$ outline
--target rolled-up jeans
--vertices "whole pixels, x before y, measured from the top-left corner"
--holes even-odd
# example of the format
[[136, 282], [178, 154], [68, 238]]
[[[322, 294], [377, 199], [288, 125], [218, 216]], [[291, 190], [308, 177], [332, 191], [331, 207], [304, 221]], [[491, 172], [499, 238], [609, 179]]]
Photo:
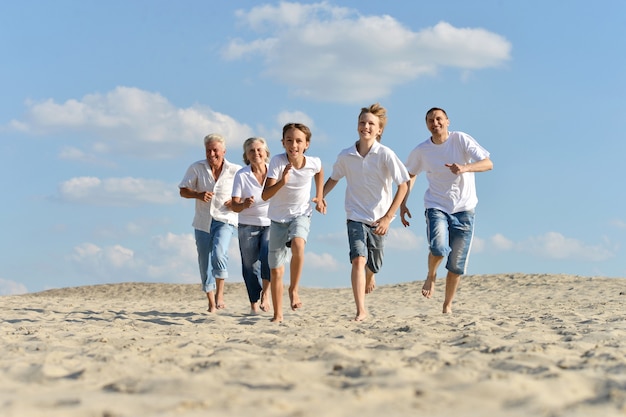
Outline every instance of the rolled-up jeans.
[[255, 303], [260, 300], [262, 288], [261, 279], [270, 280], [270, 270], [268, 262], [269, 232], [270, 226], [261, 226], [238, 224], [238, 236], [242, 265], [242, 273], [245, 285], [247, 290], [250, 303]]
[[467, 263], [473, 239], [474, 229], [475, 209], [450, 214], [438, 209], [429, 208], [425, 210], [426, 223], [427, 227], [427, 236], [430, 253], [435, 256], [448, 256], [446, 267], [447, 270], [456, 274], [462, 275], [466, 273]]
[[[236, 226], [213, 219], [211, 224], [209, 233], [195, 229], [195, 235], [199, 267], [203, 292], [215, 291], [216, 287], [216, 278], [224, 279], [228, 278], [228, 250], [231, 239], [235, 232]], [[209, 272], [209, 263], [212, 269]]]

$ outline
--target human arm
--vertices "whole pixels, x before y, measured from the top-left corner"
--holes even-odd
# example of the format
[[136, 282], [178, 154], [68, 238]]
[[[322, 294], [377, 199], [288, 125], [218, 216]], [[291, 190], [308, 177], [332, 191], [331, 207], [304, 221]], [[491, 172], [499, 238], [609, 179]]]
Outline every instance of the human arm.
[[337, 185], [338, 181], [333, 179], [329, 177], [324, 185], [323, 190], [323, 195], [324, 197], [329, 194], [336, 185]]
[[285, 185], [288, 180], [292, 166], [289, 162], [285, 167], [282, 174], [281, 178], [278, 180], [274, 178], [267, 178], [262, 193], [262, 199], [266, 201], [272, 197]]
[[209, 202], [213, 197], [214, 193], [206, 191], [202, 192], [195, 191], [188, 188], [182, 187], [179, 192], [180, 196], [184, 198], [197, 199], [201, 200], [205, 202]]
[[374, 233], [380, 235], [385, 235], [387, 232], [390, 224], [393, 219], [395, 213], [402, 203], [408, 190], [408, 182], [404, 182], [399, 184], [398, 183], [396, 194], [395, 194], [391, 205], [386, 214], [375, 222], [376, 229], [375, 227]]
[[254, 196], [253, 196], [243, 199], [240, 197], [235, 197], [233, 196], [231, 200], [230, 207], [232, 211], [239, 213], [245, 209], [249, 208], [250, 207], [254, 204]]
[[401, 203], [400, 207], [401, 223], [406, 227], [410, 225], [409, 221], [405, 219], [405, 216], [408, 216], [408, 218], [412, 218], [410, 211], [406, 205], [411, 191], [414, 185], [417, 176], [409, 173], [410, 179], [407, 184], [407, 191]]
[[324, 198], [324, 190], [325, 186], [323, 182], [324, 176], [323, 169], [324, 168], [320, 167], [320, 171], [315, 174], [314, 178], [316, 190], [316, 197], [312, 200], [316, 205], [316, 210], [322, 214], [326, 214], [326, 202]]
[[493, 163], [488, 157], [481, 160], [475, 162], [462, 165], [456, 163], [448, 164], [444, 165], [449, 168], [452, 173], [459, 175], [468, 172], [484, 172], [493, 169]]

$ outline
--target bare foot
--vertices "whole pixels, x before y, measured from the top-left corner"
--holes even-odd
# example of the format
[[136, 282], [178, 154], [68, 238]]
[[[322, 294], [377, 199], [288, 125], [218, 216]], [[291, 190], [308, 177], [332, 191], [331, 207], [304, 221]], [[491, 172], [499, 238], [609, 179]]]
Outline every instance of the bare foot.
[[207, 311], [207, 312], [212, 313], [216, 312], [217, 310], [217, 308], [216, 307], [209, 304]]
[[302, 304], [296, 291], [291, 291], [290, 289], [289, 294], [290, 302], [292, 310], [296, 310], [302, 307], [303, 304]]
[[433, 278], [427, 278], [423, 286], [422, 291], [422, 295], [427, 298], [429, 299], [434, 295], [435, 279]]
[[357, 322], [364, 321], [368, 316], [368, 314], [366, 313], [360, 313], [362, 314], [357, 314], [353, 321]]
[[444, 304], [442, 313], [444, 314], [448, 314], [452, 313], [451, 305], [449, 303], [448, 305]]
[[372, 293], [374, 290], [376, 286], [375, 276], [373, 275], [370, 277], [366, 277], [366, 282], [365, 293], [368, 294]]
[[226, 307], [226, 305], [223, 300], [217, 300], [216, 303], [216, 307], [218, 310], [221, 309], [225, 309]]
[[264, 291], [261, 292], [261, 297], [259, 307], [261, 311], [265, 312], [269, 311], [268, 297], [268, 293]]
[[283, 317], [281, 316], [275, 316], [269, 321], [276, 323], [282, 323], [283, 319]]

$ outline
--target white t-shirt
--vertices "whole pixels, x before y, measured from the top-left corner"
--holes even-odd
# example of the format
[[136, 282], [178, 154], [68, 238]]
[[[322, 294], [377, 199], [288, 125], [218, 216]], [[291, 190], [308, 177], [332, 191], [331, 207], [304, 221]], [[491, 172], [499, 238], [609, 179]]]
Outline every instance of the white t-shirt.
[[[309, 216], [312, 214], [313, 206], [311, 203], [311, 194], [312, 180], [315, 175], [321, 171], [322, 166], [320, 158], [305, 155], [305, 165], [300, 169], [292, 168], [289, 173], [289, 177], [287, 182], [273, 197], [269, 199], [269, 205], [268, 216], [273, 221], [284, 223], [292, 220], [297, 217], [304, 215]], [[267, 178], [272, 178], [277, 180], [281, 180], [284, 169], [289, 162], [286, 154], [282, 153], [274, 156], [270, 161]]]
[[411, 175], [418, 175], [422, 172], [426, 173], [429, 186], [425, 192], [424, 199], [425, 208], [435, 208], [450, 214], [474, 209], [478, 202], [476, 193], [474, 173], [469, 172], [459, 175], [453, 174], [445, 164], [457, 163], [461, 165], [479, 161], [489, 157], [490, 153], [480, 146], [476, 140], [469, 135], [462, 132], [450, 132], [447, 140], [441, 144], [434, 144], [430, 138], [423, 142], [413, 149], [409, 155], [406, 166]]
[[214, 196], [208, 203], [195, 198], [195, 216], [191, 225], [196, 229], [209, 233], [212, 219], [231, 224], [236, 226], [238, 222], [238, 217], [237, 213], [224, 206], [225, 202], [231, 199], [234, 176], [241, 166], [224, 160], [222, 171], [217, 181], [215, 181], [210, 167], [206, 159], [193, 163], [188, 169], [183, 179], [179, 185], [179, 188], [187, 188], [193, 191], [200, 192], [214, 192]]
[[347, 184], [345, 195], [345, 208], [347, 219], [364, 223], [371, 225], [377, 220], [384, 216], [389, 209], [393, 200], [393, 183], [397, 185], [408, 181], [410, 178], [404, 165], [391, 149], [375, 141], [365, 158], [357, 152], [356, 144], [340, 152], [334, 165], [330, 179], [337, 181], [346, 176]]
[[236, 173], [233, 184], [232, 197], [237, 197], [243, 200], [250, 197], [254, 197], [254, 202], [252, 206], [243, 210], [238, 213], [239, 219], [239, 224], [258, 226], [270, 226], [270, 221], [268, 214], [269, 201], [264, 201], [261, 197], [264, 184], [260, 184], [252, 171], [250, 166], [245, 166]]

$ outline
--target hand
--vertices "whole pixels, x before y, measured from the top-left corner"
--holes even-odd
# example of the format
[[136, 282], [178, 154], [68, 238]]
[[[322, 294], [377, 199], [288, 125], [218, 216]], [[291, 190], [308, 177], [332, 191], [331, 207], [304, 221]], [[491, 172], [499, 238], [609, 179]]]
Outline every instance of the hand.
[[209, 202], [212, 198], [214, 194], [213, 192], [202, 192], [204, 193], [200, 193], [199, 199], [205, 202]]
[[250, 208], [254, 203], [254, 198], [252, 195], [251, 197], [245, 198], [243, 202], [244, 209], [245, 208]]
[[410, 226], [410, 225], [409, 221], [405, 219], [405, 215], [409, 217], [407, 218], [412, 218], [410, 211], [405, 205], [401, 205], [400, 209], [401, 221], [402, 223], [405, 227]]
[[321, 200], [316, 197], [312, 199], [312, 202], [316, 203], [316, 210], [322, 214], [326, 214], [327, 206], [326, 200], [322, 198]]
[[289, 176], [291, 168], [292, 170], [293, 165], [290, 163], [288, 163], [285, 167], [283, 171], [283, 175], [282, 176], [284, 183], [287, 183]]
[[374, 226], [376, 226], [374, 230], [374, 234], [380, 235], [384, 235], [387, 233], [391, 220], [392, 219], [389, 219], [385, 216], [384, 216], [378, 220], [374, 223]]
[[454, 163], [452, 164], [445, 164], [446, 168], [447, 166], [453, 174], [458, 175], [464, 173], [466, 170], [464, 165], [456, 164], [458, 163]]
[[232, 210], [232, 199], [227, 201], [224, 204], [225, 207]]

